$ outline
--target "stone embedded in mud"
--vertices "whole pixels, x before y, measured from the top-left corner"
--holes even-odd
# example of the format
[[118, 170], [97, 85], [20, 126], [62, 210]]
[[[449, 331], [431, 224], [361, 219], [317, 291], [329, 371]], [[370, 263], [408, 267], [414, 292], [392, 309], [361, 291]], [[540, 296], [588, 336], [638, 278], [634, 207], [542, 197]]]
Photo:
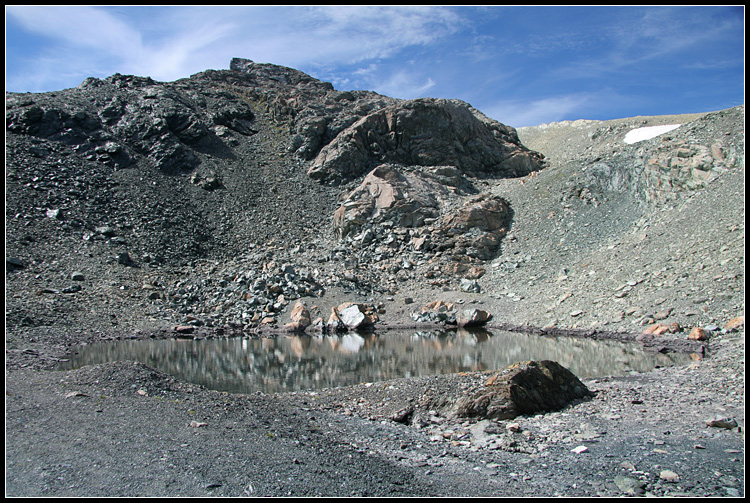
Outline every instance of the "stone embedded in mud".
[[592, 392], [570, 371], [554, 361], [553, 360], [519, 362], [495, 374], [486, 381], [483, 387], [474, 393], [460, 398], [454, 407], [456, 416], [469, 417], [511, 419], [520, 415], [529, 415], [562, 409], [572, 401], [592, 396]]

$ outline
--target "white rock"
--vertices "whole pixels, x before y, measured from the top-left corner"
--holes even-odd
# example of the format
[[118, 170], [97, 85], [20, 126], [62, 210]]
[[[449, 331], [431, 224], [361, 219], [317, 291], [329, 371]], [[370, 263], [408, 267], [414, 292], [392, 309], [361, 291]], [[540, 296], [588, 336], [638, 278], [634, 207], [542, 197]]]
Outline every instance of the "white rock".
[[680, 478], [678, 474], [670, 470], [662, 470], [660, 473], [660, 478], [668, 482], [677, 482], [681, 479]]
[[361, 325], [365, 319], [365, 315], [360, 311], [358, 305], [352, 305], [343, 309], [339, 312], [339, 316], [342, 322], [350, 329], [355, 329]]

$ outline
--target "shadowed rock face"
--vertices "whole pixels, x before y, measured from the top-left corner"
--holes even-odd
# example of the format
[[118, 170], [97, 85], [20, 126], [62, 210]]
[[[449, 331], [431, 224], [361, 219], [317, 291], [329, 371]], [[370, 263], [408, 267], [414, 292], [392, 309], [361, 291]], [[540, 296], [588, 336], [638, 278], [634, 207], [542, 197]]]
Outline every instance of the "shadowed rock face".
[[367, 172], [379, 163], [425, 166], [447, 165], [456, 167], [461, 173], [497, 177], [522, 176], [542, 168], [542, 156], [521, 146], [514, 130], [483, 116], [479, 118], [470, 106], [460, 101], [424, 98], [397, 103], [367, 115], [343, 131], [320, 151], [308, 172], [311, 177], [324, 182], [337, 183], [345, 182]]

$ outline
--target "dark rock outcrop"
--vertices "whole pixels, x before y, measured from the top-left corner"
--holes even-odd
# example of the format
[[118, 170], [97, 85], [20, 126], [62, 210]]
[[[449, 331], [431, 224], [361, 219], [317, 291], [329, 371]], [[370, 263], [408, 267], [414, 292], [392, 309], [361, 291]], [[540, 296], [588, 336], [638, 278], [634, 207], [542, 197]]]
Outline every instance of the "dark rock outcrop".
[[339, 184], [366, 173], [379, 163], [426, 166], [454, 166], [463, 174], [502, 177], [524, 176], [543, 167], [542, 156], [521, 146], [514, 129], [482, 116], [467, 104], [460, 101], [424, 98], [400, 102], [369, 114], [348, 127], [321, 149], [308, 172], [313, 179]]

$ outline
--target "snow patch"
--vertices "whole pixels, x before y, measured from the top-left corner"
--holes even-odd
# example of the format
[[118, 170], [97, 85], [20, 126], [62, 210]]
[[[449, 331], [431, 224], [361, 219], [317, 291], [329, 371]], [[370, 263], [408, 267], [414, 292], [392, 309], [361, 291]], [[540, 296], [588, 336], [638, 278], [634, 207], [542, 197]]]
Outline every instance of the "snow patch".
[[635, 129], [628, 132], [623, 141], [627, 144], [631, 144], [650, 139], [678, 128], [681, 124], [676, 124], [674, 125], [665, 125], [645, 127]]

